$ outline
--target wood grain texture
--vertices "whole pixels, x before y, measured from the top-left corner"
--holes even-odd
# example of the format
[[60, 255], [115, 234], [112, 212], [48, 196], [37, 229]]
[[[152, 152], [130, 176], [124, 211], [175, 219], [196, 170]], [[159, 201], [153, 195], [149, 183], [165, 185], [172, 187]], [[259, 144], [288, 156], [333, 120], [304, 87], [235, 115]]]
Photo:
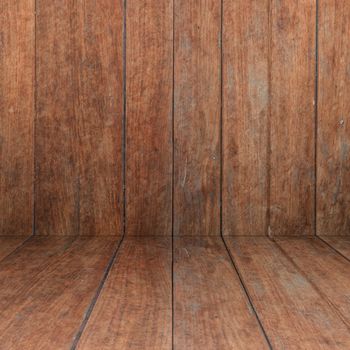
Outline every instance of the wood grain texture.
[[345, 259], [318, 238], [302, 239], [298, 238], [296, 239], [278, 239], [277, 243], [282, 249], [293, 261], [308, 279], [318, 290], [321, 295], [339, 312], [340, 316], [350, 329], [350, 294], [349, 290], [350, 282], [350, 261]]
[[220, 59], [221, 55], [220, 42], [221, 16], [220, 1], [208, 0], [200, 2], [193, 0], [175, 0], [175, 76], [174, 137], [175, 141], [174, 170], [174, 235], [219, 235], [220, 181], [220, 90]]
[[349, 90], [350, 78], [350, 46], [349, 42], [350, 30], [350, 4], [348, 0], [332, 1], [320, 0], [319, 5], [319, 88], [317, 158], [317, 231], [319, 235], [350, 235], [350, 94]]
[[348, 349], [350, 345], [350, 334], [349, 329], [332, 306], [325, 299], [285, 254], [280, 249], [276, 244], [267, 238], [262, 237], [258, 238], [228, 237], [225, 238], [247, 289], [264, 328], [271, 342], [273, 348], [280, 349]]
[[[5, 349], [68, 349], [72, 344], [74, 336], [80, 325], [101, 280], [105, 269], [115, 249], [115, 238], [79, 238], [72, 243], [66, 242], [56, 247], [56, 255], [51, 256], [52, 249], [47, 249], [50, 244], [46, 243], [45, 252], [40, 248], [40, 239], [29, 243], [28, 249], [25, 244], [17, 253], [2, 261], [0, 265], [0, 282], [2, 286], [0, 293], [1, 306], [0, 339], [1, 347]], [[49, 238], [52, 244], [56, 244], [56, 238]], [[40, 259], [36, 255], [41, 250]]]
[[34, 12], [34, 0], [3, 0], [0, 4], [0, 142], [0, 235], [31, 235], [33, 223], [33, 186], [34, 176], [33, 161], [34, 89], [34, 27], [35, 23]]
[[326, 242], [340, 253], [349, 259], [350, 259], [350, 237], [348, 236], [335, 237], [329, 236], [323, 236], [320, 238]]
[[20, 237], [16, 236], [3, 236], [5, 237], [0, 237], [0, 261], [9, 255], [25, 241], [25, 240], [29, 238], [25, 236]]
[[268, 164], [268, 152], [269, 82], [268, 64], [269, 46], [269, 24], [268, 1], [241, 0], [237, 1], [223, 0], [223, 118], [223, 191], [222, 195], [223, 207], [223, 234], [228, 235], [266, 235], [267, 222]]
[[288, 1], [272, 0], [271, 5], [271, 117], [271, 146], [270, 169], [271, 177], [270, 200], [270, 235], [309, 235], [314, 234], [314, 200], [315, 168], [314, 164], [315, 144], [314, 136], [315, 118], [314, 110], [315, 96], [315, 40], [316, 0], [306, 0]]
[[173, 46], [172, 42], [173, 32], [173, 1], [146, 0], [148, 1], [128, 1], [127, 6], [126, 22], [127, 26], [126, 61], [127, 90], [126, 121], [126, 201], [127, 205], [126, 210], [127, 220], [126, 231], [128, 235], [171, 235], [172, 207], [172, 98]]
[[87, 0], [77, 2], [70, 0], [48, 2], [39, 0], [37, 4], [37, 83], [36, 162], [37, 185], [36, 190], [36, 213], [37, 233], [43, 235], [53, 234], [62, 235], [117, 235], [121, 232], [122, 218], [122, 93], [122, 36], [123, 20], [122, 1], [106, 0], [99, 1]]
[[255, 316], [252, 310], [222, 241], [221, 237], [177, 237], [174, 241], [174, 349], [264, 349], [269, 348]]
[[114, 349], [146, 350], [150, 349], [159, 350], [172, 348], [172, 312], [171, 279], [171, 237], [126, 237], [123, 242], [115, 262], [110, 272], [93, 312], [78, 344], [77, 349], [99, 349], [103, 350]]

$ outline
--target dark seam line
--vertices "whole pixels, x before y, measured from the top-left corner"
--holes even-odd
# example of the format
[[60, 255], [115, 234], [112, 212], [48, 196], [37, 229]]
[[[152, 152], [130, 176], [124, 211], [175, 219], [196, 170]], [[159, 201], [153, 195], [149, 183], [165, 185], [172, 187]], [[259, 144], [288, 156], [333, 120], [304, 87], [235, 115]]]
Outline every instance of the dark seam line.
[[88, 322], [90, 318], [94, 308], [101, 294], [102, 290], [111, 270], [111, 269], [116, 261], [117, 256], [121, 246], [124, 240], [123, 236], [119, 241], [111, 258], [104, 272], [101, 282], [100, 282], [95, 294], [92, 299], [90, 304], [85, 314], [85, 316], [79, 328], [79, 329], [73, 339], [73, 344], [72, 342], [71, 350], [75, 350], [79, 342]]
[[8, 254], [1, 259], [0, 258], [0, 263], [6, 259], [13, 255], [24, 246], [27, 242], [33, 238], [33, 235], [29, 236], [20, 243], [22, 244], [20, 244], [13, 250]]
[[349, 262], [350, 262], [350, 258], [349, 258], [342, 253], [322, 238], [322, 236], [316, 236], [318, 239], [330, 248], [339, 255]]
[[230, 250], [227, 245], [224, 237], [222, 235], [222, 240], [224, 244], [226, 251], [229, 256], [232, 265], [239, 279], [240, 283], [241, 286], [245, 294], [247, 299], [256, 319], [263, 334], [270, 349], [272, 350], [273, 348], [269, 338], [264, 328], [256, 310], [249, 292], [244, 282], [244, 280], [240, 272], [238, 267], [235, 262], [234, 258], [230, 251]]
[[32, 139], [33, 145], [33, 171], [32, 198], [32, 236], [36, 235], [36, 214], [35, 216], [36, 210], [35, 211], [36, 203], [36, 132], [37, 110], [37, 1], [35, 0], [34, 3], [34, 82], [33, 86], [34, 90], [34, 105], [33, 128], [33, 135], [32, 133], [33, 141]]

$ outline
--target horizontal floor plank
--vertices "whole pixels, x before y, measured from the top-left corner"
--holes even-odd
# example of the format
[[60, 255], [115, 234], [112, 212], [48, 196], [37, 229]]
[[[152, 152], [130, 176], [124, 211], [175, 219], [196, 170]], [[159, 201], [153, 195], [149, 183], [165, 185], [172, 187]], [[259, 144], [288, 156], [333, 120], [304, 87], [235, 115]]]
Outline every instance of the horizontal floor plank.
[[13, 236], [2, 236], [4, 237], [0, 237], [0, 261], [10, 254], [26, 240], [28, 239], [28, 237], [20, 236], [19, 237]]
[[321, 295], [295, 265], [274, 242], [267, 238], [228, 237], [226, 240], [233, 257], [265, 330], [274, 349], [350, 349], [350, 334], [349, 329], [332, 306]]
[[335, 237], [329, 236], [321, 236], [323, 237], [319, 237], [326, 242], [340, 253], [346, 257], [348, 259], [350, 259], [350, 236]]

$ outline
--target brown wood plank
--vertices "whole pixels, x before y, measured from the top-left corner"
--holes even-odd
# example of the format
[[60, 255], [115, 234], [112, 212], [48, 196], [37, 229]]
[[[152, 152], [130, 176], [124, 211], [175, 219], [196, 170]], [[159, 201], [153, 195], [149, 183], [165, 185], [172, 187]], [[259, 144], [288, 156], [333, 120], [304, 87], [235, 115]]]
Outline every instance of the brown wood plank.
[[0, 142], [0, 235], [31, 235], [33, 223], [33, 183], [34, 179], [33, 156], [34, 92], [34, 28], [35, 24], [34, 9], [34, 0], [3, 0], [0, 4]]
[[224, 9], [223, 14], [223, 195], [223, 234], [228, 235], [265, 235], [267, 227], [268, 153], [269, 82], [268, 64], [269, 46], [269, 24], [268, 1], [241, 0], [237, 1], [223, 0]]
[[220, 1], [210, 0], [199, 2], [195, 0], [175, 0], [175, 93], [174, 128], [175, 147], [174, 164], [174, 206], [175, 216], [174, 229], [175, 235], [219, 235], [220, 181], [220, 119], [221, 97], [220, 84], [220, 63], [221, 51], [220, 47], [221, 9]]
[[114, 349], [150, 349], [159, 350], [172, 348], [172, 309], [171, 274], [171, 237], [126, 237], [121, 247], [115, 262], [104, 285], [103, 289], [77, 347], [79, 349], [99, 349], [103, 350]]
[[322, 296], [317, 290], [275, 243], [267, 238], [241, 238], [226, 237], [227, 243], [264, 328], [271, 342], [273, 348], [280, 349], [348, 349], [350, 345], [350, 334], [349, 329], [332, 306]]
[[350, 236], [335, 237], [329, 236], [323, 236], [320, 238], [326, 242], [343, 255], [349, 259], [350, 259]]
[[48, 2], [37, 0], [37, 83], [36, 160], [37, 181], [36, 192], [36, 228], [38, 234], [46, 235], [50, 234], [67, 235], [81, 234], [94, 235], [115, 235], [120, 233], [122, 222], [122, 104], [122, 1], [106, 0], [99, 1], [89, 0], [77, 2], [69, 0]]
[[251, 309], [247, 298], [241, 285], [222, 241], [220, 237], [177, 237], [174, 242], [175, 246], [174, 255], [174, 343], [175, 349], [265, 349], [269, 348], [255, 316]]
[[127, 95], [126, 118], [126, 189], [127, 205], [126, 209], [127, 221], [126, 230], [128, 235], [171, 235], [172, 208], [172, 97], [173, 45], [172, 41], [173, 33], [173, 1], [165, 1], [149, 0], [147, 1], [128, 1], [126, 19], [127, 30], [126, 57]]
[[319, 0], [319, 99], [318, 114], [317, 169], [317, 234], [322, 235], [350, 235], [350, 108], [350, 94], [349, 90], [350, 78], [350, 46], [349, 42], [350, 30], [350, 2], [346, 0], [333, 1]]
[[[0, 337], [1, 346], [5, 349], [68, 349], [72, 345], [73, 339], [80, 325], [102, 279], [104, 271], [116, 247], [115, 242], [116, 238], [80, 238], [72, 242], [62, 240], [60, 244], [56, 245], [56, 238], [50, 238], [53, 247], [46, 250], [46, 254], [40, 246], [40, 240], [31, 242], [27, 248], [26, 244], [14, 254], [0, 264], [0, 283], [2, 287], [0, 291], [1, 308]], [[51, 257], [52, 248], [56, 251], [56, 255]], [[46, 249], [51, 243], [44, 243]], [[38, 250], [40, 259], [37, 255]]]
[[350, 326], [350, 293], [349, 289], [350, 283], [350, 262], [345, 259], [318, 238], [311, 238], [309, 239], [278, 239], [277, 243], [283, 250], [294, 262], [303, 273], [313, 284], [324, 298], [337, 309], [344, 321]]
[[4, 237], [0, 237], [0, 261], [4, 258], [10, 254], [25, 241], [25, 240], [29, 238], [25, 236], [17, 237], [19, 236], [8, 236]]
[[307, 235], [314, 234], [314, 200], [315, 168], [314, 164], [315, 144], [314, 136], [315, 130], [314, 104], [315, 94], [315, 35], [316, 1], [304, 0], [288, 1], [272, 0], [271, 5], [271, 115], [270, 119], [271, 131], [271, 149], [270, 168], [271, 178], [270, 201], [270, 235]]

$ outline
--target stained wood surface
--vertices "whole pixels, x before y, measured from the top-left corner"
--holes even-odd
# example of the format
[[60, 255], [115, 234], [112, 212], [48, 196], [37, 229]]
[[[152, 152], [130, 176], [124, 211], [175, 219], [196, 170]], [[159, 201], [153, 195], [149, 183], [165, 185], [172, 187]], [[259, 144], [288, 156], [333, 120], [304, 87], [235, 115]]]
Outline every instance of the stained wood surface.
[[73, 338], [79, 327], [102, 279], [103, 273], [115, 249], [115, 238], [81, 238], [71, 241], [62, 238], [58, 243], [56, 238], [46, 238], [46, 242], [41, 246], [41, 239], [36, 238], [26, 244], [14, 254], [0, 263], [0, 282], [2, 287], [0, 291], [1, 308], [0, 337], [1, 346], [5, 349], [68, 349], [72, 344]]
[[220, 167], [220, 76], [220, 63], [221, 51], [220, 47], [221, 7], [220, 2], [215, 0], [208, 0], [200, 3], [194, 0], [175, 0], [175, 56], [174, 79], [175, 87], [174, 131], [175, 146], [174, 165], [174, 212], [175, 216], [174, 229], [175, 235], [219, 235]]
[[174, 349], [269, 349], [266, 341], [238, 278], [221, 238], [217, 237], [179, 237], [174, 240]]
[[33, 183], [34, 179], [33, 158], [34, 93], [34, 27], [35, 23], [34, 12], [34, 0], [2, 0], [0, 6], [0, 147], [0, 235], [31, 235], [33, 223]]
[[268, 157], [269, 137], [268, 133], [269, 103], [269, 24], [268, 1], [259, 1], [247, 0], [232, 1], [224, 0], [223, 23], [223, 186], [223, 231], [225, 235], [265, 235], [267, 226], [268, 186]]
[[78, 345], [77, 349], [152, 349], [159, 350], [172, 348], [172, 298], [171, 275], [171, 237], [129, 237], [124, 239], [116, 260], [105, 283], [100, 296]]
[[348, 236], [337, 237], [327, 236], [323, 236], [320, 238], [326, 242], [343, 255], [349, 259], [350, 259], [350, 237]]
[[148, 1], [127, 1], [126, 23], [127, 27], [126, 48], [126, 75], [127, 79], [126, 90], [127, 97], [126, 108], [126, 204], [127, 221], [126, 230], [128, 235], [166, 235], [171, 236], [172, 174], [172, 127], [173, 43], [173, 1], [164, 1], [150, 0]]
[[338, 311], [345, 322], [350, 326], [350, 300], [349, 296], [350, 276], [350, 262], [337, 253], [318, 238], [302, 239], [278, 239], [277, 243], [283, 250], [293, 261], [308, 279], [318, 290], [325, 300], [327, 300]]
[[25, 236], [22, 237], [10, 236], [3, 237], [0, 237], [0, 261], [4, 258], [9, 255], [27, 239], [29, 238]]
[[314, 161], [315, 145], [314, 133], [315, 123], [314, 103], [315, 95], [315, 41], [316, 1], [302, 0], [288, 1], [272, 0], [271, 5], [271, 110], [270, 122], [271, 146], [270, 169], [271, 178], [270, 201], [270, 235], [307, 235], [314, 234], [314, 195], [315, 173]]
[[121, 232], [122, 194], [122, 26], [123, 20], [122, 1], [106, 0], [101, 1], [87, 0], [83, 2], [63, 1], [48, 1], [38, 0], [37, 5], [37, 25], [36, 32], [37, 54], [37, 99], [36, 142], [36, 232], [42, 235], [73, 235], [77, 234], [94, 235], [117, 235]]
[[349, 91], [350, 77], [349, 69], [350, 63], [350, 47], [349, 43], [350, 29], [350, 4], [348, 0], [332, 1], [320, 0], [319, 5], [319, 100], [318, 113], [317, 170], [317, 231], [319, 235], [350, 235], [350, 108], [350, 95]]
[[238, 238], [227, 237], [226, 240], [247, 289], [264, 328], [271, 342], [273, 348], [280, 349], [348, 349], [350, 345], [350, 335], [349, 328], [340, 317], [338, 313], [296, 266], [280, 249], [277, 245], [267, 238]]

